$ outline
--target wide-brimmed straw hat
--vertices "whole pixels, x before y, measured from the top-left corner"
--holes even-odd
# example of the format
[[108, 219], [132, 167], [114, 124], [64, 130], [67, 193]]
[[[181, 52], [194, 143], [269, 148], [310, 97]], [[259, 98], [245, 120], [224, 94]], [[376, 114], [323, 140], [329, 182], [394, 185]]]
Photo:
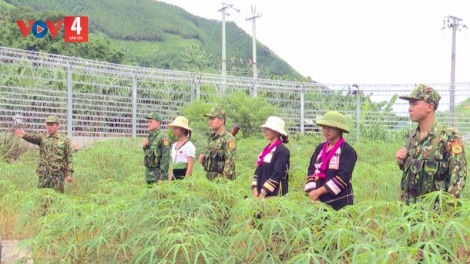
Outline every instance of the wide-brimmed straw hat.
[[188, 119], [183, 116], [177, 116], [174, 121], [168, 125], [169, 128], [176, 127], [180, 127], [190, 131], [192, 131], [192, 130], [188, 125]]
[[285, 123], [280, 117], [274, 116], [270, 116], [264, 124], [259, 127], [263, 128], [267, 128], [280, 133], [282, 135], [287, 136], [287, 134], [285, 130]]
[[346, 120], [345, 116], [340, 113], [336, 111], [329, 111], [316, 121], [316, 124], [320, 126], [325, 126], [338, 128], [344, 132], [349, 133], [349, 129], [346, 124]]

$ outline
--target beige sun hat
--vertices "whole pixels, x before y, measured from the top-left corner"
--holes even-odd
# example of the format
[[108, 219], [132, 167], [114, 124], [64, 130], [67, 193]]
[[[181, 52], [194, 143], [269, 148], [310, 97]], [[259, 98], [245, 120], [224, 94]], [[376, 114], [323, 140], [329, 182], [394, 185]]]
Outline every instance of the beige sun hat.
[[180, 127], [186, 129], [190, 131], [192, 131], [192, 130], [188, 125], [188, 119], [183, 116], [177, 116], [174, 121], [168, 125], [169, 128], [176, 127]]
[[280, 117], [274, 116], [270, 116], [264, 124], [259, 127], [263, 128], [267, 128], [280, 133], [281, 134], [285, 136], [287, 136], [287, 134], [285, 130], [285, 123]]

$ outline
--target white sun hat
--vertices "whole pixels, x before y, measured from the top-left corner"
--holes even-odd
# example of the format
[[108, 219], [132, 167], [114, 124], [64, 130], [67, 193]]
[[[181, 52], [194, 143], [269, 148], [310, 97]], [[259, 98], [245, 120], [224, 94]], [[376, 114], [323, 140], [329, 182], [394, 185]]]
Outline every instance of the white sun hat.
[[279, 117], [275, 116], [270, 116], [264, 124], [259, 127], [263, 128], [267, 128], [280, 133], [282, 135], [287, 136], [287, 134], [285, 130], [284, 131], [285, 126], [285, 122]]

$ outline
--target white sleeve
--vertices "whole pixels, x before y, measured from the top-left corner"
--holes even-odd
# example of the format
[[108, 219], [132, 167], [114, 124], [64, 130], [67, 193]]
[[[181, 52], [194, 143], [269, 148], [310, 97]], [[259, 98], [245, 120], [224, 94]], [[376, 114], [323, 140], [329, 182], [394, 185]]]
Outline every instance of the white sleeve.
[[187, 152], [188, 157], [192, 157], [195, 158], [196, 152], [196, 150], [194, 144], [191, 142], [187, 142], [190, 143], [188, 147], [188, 154]]

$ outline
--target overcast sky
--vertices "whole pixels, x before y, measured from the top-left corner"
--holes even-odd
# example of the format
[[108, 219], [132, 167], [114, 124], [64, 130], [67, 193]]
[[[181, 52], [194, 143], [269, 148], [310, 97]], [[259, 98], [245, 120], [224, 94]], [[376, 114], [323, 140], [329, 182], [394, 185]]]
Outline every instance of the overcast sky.
[[[352, 83], [369, 84], [450, 83], [452, 39], [452, 29], [441, 30], [444, 16], [452, 15], [463, 19], [462, 23], [470, 26], [470, 0], [395, 0], [391, 1], [379, 0], [259, 0], [226, 0], [234, 7], [241, 10], [239, 14], [232, 10], [226, 20], [234, 22], [248, 33], [252, 35], [252, 24], [244, 19], [251, 16], [251, 4], [256, 5], [257, 11], [263, 17], [257, 20], [257, 39], [286, 61], [304, 76], [310, 76], [318, 82], [329, 84], [348, 84]], [[457, 33], [456, 62], [456, 82], [470, 82], [470, 29], [462, 30]], [[221, 20], [221, 13], [216, 11], [222, 7], [222, 0], [165, 0], [165, 2], [179, 6], [191, 13], [206, 18]]]

